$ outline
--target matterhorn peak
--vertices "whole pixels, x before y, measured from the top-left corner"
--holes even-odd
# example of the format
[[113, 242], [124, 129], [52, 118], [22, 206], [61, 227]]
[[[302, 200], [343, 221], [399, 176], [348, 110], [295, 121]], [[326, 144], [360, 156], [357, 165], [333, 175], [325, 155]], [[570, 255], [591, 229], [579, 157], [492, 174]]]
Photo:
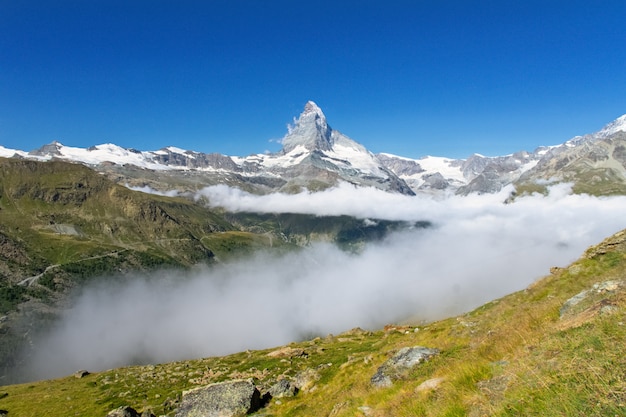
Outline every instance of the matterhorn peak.
[[314, 102], [309, 100], [305, 105], [303, 113], [300, 115], [306, 115], [313, 114], [317, 116], [321, 119], [324, 120], [326, 119], [320, 107]]
[[303, 111], [295, 122], [293, 126], [290, 126], [288, 134], [282, 139], [283, 149], [283, 153], [288, 153], [298, 146], [302, 146], [310, 151], [317, 150], [326, 151], [332, 149], [332, 140], [331, 138], [332, 130], [326, 121], [326, 118], [320, 107], [313, 101], [308, 101], [305, 106]]

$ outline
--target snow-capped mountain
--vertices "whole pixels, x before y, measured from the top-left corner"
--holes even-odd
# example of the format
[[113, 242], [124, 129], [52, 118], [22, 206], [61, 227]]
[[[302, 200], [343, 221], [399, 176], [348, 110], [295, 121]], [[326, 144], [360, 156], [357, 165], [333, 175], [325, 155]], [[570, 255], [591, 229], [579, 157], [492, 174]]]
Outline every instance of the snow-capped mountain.
[[283, 139], [283, 150], [274, 154], [260, 154], [243, 157], [233, 157], [217, 154], [207, 154], [170, 147], [155, 151], [140, 151], [123, 148], [113, 144], [104, 144], [85, 149], [65, 146], [56, 141], [30, 153], [0, 148], [0, 156], [32, 158], [43, 160], [60, 159], [84, 163], [98, 170], [125, 177], [126, 183], [149, 182], [152, 187], [160, 185], [154, 175], [147, 175], [146, 170], [159, 171], [161, 179], [167, 178], [167, 183], [175, 182], [176, 176], [189, 185], [203, 186], [224, 183], [258, 193], [277, 192], [297, 192], [303, 189], [318, 190], [333, 186], [342, 181], [359, 186], [375, 187], [387, 191], [413, 195], [411, 188], [363, 146], [330, 127], [321, 109], [310, 100], [299, 117]]
[[493, 193], [512, 183], [518, 188], [531, 191], [540, 191], [548, 184], [559, 182], [573, 182], [575, 191], [601, 194], [626, 192], [626, 115], [623, 115], [595, 133], [575, 137], [560, 145], [539, 147], [533, 152], [520, 151], [510, 155], [495, 157], [487, 157], [475, 154], [466, 159], [450, 159], [430, 156], [415, 160], [387, 154], [378, 155], [382, 162], [408, 184], [416, 193], [427, 192], [466, 194], [475, 192], [482, 193]]
[[325, 189], [343, 182], [411, 195], [415, 193], [446, 194], [490, 193], [499, 191], [508, 184], [524, 185], [527, 189], [533, 189], [532, 184], [560, 181], [577, 182], [617, 182], [626, 186], [626, 164], [625, 159], [626, 115], [622, 116], [595, 133], [575, 137], [561, 145], [541, 147], [532, 152], [522, 151], [501, 157], [487, 157], [475, 154], [465, 159], [454, 159], [432, 156], [414, 159], [383, 153], [375, 155], [360, 144], [338, 131], [331, 128], [322, 110], [314, 102], [308, 101], [303, 111], [282, 140], [283, 147], [280, 152], [239, 157], [214, 153], [208, 154], [173, 147], [169, 147], [154, 151], [141, 151], [123, 148], [113, 144], [103, 144], [84, 149], [65, 146], [56, 141], [32, 152], [27, 152], [0, 147], [0, 156], [27, 158], [43, 160], [59, 159], [82, 163], [108, 175], [118, 182], [136, 186], [147, 186], [163, 191], [178, 189], [193, 191], [208, 185], [225, 184], [256, 193], [313, 191]]
[[432, 193], [455, 193], [468, 194], [472, 192], [488, 193], [497, 192], [507, 185], [513, 182], [536, 164], [540, 158], [539, 154], [524, 152], [518, 152], [511, 155], [499, 157], [487, 157], [475, 154], [466, 159], [453, 159], [430, 156], [415, 160], [388, 154], [379, 154], [381, 161], [407, 183], [417, 193], [427, 192]]
[[413, 194], [411, 188], [362, 145], [330, 127], [321, 109], [313, 102], [309, 100], [300, 116], [282, 140], [283, 148], [278, 154], [260, 154], [244, 158], [232, 158], [238, 165], [252, 167], [258, 172], [264, 172], [286, 180], [287, 189], [299, 188], [317, 189], [335, 185], [339, 180], [361, 186], [369, 186], [405, 194]]

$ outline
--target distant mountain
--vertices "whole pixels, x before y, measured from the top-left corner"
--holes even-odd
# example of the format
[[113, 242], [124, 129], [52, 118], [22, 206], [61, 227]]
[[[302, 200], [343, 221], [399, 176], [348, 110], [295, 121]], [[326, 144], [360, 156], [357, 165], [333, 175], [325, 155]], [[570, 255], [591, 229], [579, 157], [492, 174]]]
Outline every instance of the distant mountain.
[[626, 114], [596, 133], [576, 137], [561, 145], [540, 147], [532, 152], [522, 151], [507, 156], [489, 157], [475, 154], [463, 160], [429, 156], [419, 159], [412, 159], [385, 153], [373, 154], [362, 145], [330, 127], [322, 110], [310, 100], [298, 118], [282, 140], [283, 147], [280, 152], [239, 157], [214, 153], [208, 154], [173, 147], [169, 147], [154, 151], [140, 151], [123, 148], [113, 144], [104, 144], [85, 149], [65, 146], [56, 141], [32, 152], [27, 152], [0, 147], [0, 156], [44, 160], [59, 159], [83, 163], [105, 174], [120, 184], [135, 186], [149, 186], [157, 190], [193, 191], [209, 185], [224, 184], [259, 194], [278, 192], [296, 193], [302, 190], [319, 191], [344, 182], [365, 187], [375, 187], [386, 191], [411, 195], [418, 193], [441, 194], [493, 193], [510, 184], [515, 184], [520, 190], [541, 191], [548, 182], [572, 182], [576, 184], [575, 191], [599, 193], [620, 193], [626, 190], [626, 172], [623, 161], [623, 134], [626, 130]]
[[548, 185], [559, 182], [573, 183], [573, 192], [601, 195], [626, 194], [626, 114], [594, 134], [577, 137], [561, 145], [547, 149], [544, 157], [540, 159], [534, 167], [521, 175], [515, 182], [518, 191], [540, 191]]
[[487, 157], [475, 154], [466, 159], [450, 159], [430, 156], [415, 160], [387, 154], [378, 155], [379, 159], [411, 187], [415, 193], [430, 192], [445, 192], [466, 195], [470, 193], [491, 193], [500, 191], [505, 185], [514, 184], [518, 192], [531, 191], [544, 192], [547, 185], [562, 182], [574, 183], [574, 192], [588, 193], [598, 195], [626, 193], [626, 114], [612, 122], [596, 133], [576, 137], [559, 146], [542, 146], [532, 152], [522, 151], [510, 155], [495, 157]]

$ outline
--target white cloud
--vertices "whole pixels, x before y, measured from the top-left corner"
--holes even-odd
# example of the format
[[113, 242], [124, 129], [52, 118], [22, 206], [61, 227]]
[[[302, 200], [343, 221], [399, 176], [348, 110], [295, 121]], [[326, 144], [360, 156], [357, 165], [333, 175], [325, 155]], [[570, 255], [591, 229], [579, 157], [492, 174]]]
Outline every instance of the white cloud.
[[223, 354], [236, 351], [281, 345], [308, 335], [335, 333], [355, 327], [374, 328], [409, 317], [432, 319], [466, 311], [487, 301], [525, 287], [548, 272], [551, 266], [563, 266], [574, 260], [589, 246], [626, 227], [626, 197], [597, 198], [584, 195], [570, 195], [568, 186], [553, 187], [549, 196], [538, 195], [520, 198], [513, 204], [502, 204], [509, 191], [494, 195], [455, 197], [443, 200], [387, 194], [373, 189], [358, 189], [345, 185], [335, 189], [315, 194], [255, 196], [222, 186], [205, 189], [203, 193], [211, 203], [235, 210], [306, 212], [321, 215], [349, 214], [365, 219], [431, 220], [435, 227], [397, 233], [382, 242], [369, 245], [358, 255], [343, 252], [328, 244], [317, 244], [303, 250], [278, 257], [263, 252], [247, 260], [186, 273], [166, 271], [151, 277], [133, 277], [120, 284], [103, 284], [86, 290], [53, 333], [39, 343], [41, 347], [31, 362], [36, 377], [60, 376], [81, 368], [97, 370], [131, 363], [139, 358], [154, 362]]
[[131, 190], [145, 193], [150, 194], [171, 197], [175, 197], [181, 194], [178, 190], [171, 190], [164, 192], [155, 189], [147, 185], [141, 187], [137, 186], [131, 186], [128, 184], [124, 185]]

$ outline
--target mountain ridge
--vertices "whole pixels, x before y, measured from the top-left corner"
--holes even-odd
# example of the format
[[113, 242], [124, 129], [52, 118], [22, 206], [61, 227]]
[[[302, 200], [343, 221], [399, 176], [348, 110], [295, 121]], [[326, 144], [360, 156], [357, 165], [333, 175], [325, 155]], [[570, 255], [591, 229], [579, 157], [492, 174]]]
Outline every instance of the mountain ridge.
[[[550, 166], [549, 160], [561, 158], [574, 148], [590, 153], [598, 152], [597, 147], [604, 147], [601, 143], [626, 130], [626, 115], [620, 116], [597, 132], [575, 137], [557, 146], [541, 146], [531, 152], [521, 151], [508, 155], [493, 157], [474, 154], [465, 159], [456, 159], [432, 156], [415, 159], [384, 153], [374, 154], [361, 145], [330, 126], [321, 108], [310, 100], [282, 140], [282, 148], [278, 153], [258, 154], [242, 157], [192, 151], [171, 146], [155, 151], [140, 151], [130, 148], [123, 148], [111, 143], [84, 148], [67, 147], [56, 141], [30, 152], [0, 148], [0, 156], [45, 160], [60, 159], [83, 163], [107, 175], [116, 182], [138, 186], [148, 185], [157, 190], [166, 191], [179, 188], [183, 191], [194, 191], [204, 186], [224, 184], [259, 194], [279, 192], [296, 193], [303, 190], [318, 191], [346, 182], [359, 186], [374, 187], [387, 191], [411, 195], [416, 193], [443, 194], [493, 193], [510, 184], [523, 184], [526, 189], [541, 190], [530, 183], [542, 183], [556, 175], [541, 172], [542, 168]], [[611, 172], [600, 174], [614, 177], [626, 186], [626, 169], [620, 161], [612, 167], [617, 175]], [[558, 181], [590, 181], [582, 176], [570, 175]], [[169, 181], [162, 182], [149, 172], [158, 172]], [[594, 191], [592, 186], [583, 186], [579, 188]], [[576, 157], [585, 158], [580, 152]]]

